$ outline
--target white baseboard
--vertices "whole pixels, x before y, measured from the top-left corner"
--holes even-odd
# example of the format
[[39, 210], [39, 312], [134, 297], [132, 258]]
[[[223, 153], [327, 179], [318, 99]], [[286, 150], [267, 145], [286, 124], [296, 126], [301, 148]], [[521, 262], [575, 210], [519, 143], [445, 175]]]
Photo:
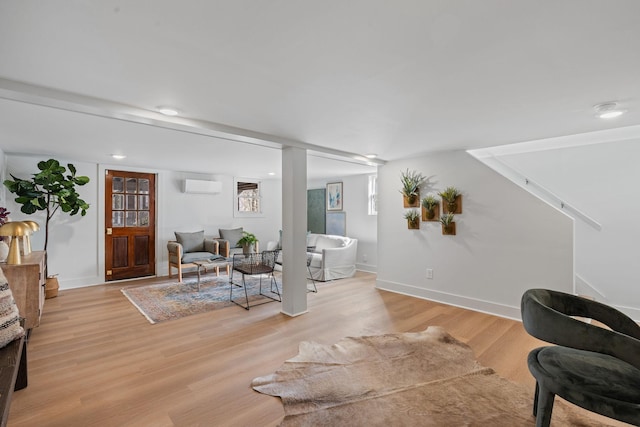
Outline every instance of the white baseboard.
[[519, 321], [521, 320], [520, 307], [509, 306], [488, 301], [435, 291], [395, 282], [376, 280], [376, 288], [419, 298], [425, 299], [450, 305], [497, 316]]
[[377, 273], [377, 266], [375, 265], [364, 264], [360, 263], [356, 263], [356, 270], [372, 273]]
[[576, 275], [575, 286], [576, 294], [589, 296], [593, 298], [597, 301], [611, 306], [622, 312], [637, 322], [640, 322], [640, 308], [617, 305], [611, 303], [605, 295], [588, 282], [578, 275]]

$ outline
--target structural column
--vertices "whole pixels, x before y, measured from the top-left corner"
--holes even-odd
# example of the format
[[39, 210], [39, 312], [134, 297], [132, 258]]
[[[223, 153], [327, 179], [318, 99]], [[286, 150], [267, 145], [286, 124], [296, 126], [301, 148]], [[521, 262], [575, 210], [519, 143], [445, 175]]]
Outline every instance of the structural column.
[[307, 153], [305, 149], [294, 147], [284, 147], [282, 151], [282, 219], [283, 223], [282, 244], [283, 275], [282, 280], [282, 313], [292, 316], [297, 316], [307, 312], [307, 286], [306, 245], [307, 217]]

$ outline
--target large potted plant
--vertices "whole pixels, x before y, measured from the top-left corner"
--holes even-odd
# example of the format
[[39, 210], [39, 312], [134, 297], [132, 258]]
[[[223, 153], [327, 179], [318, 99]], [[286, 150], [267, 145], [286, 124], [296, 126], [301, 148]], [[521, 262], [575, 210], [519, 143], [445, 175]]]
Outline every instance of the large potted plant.
[[[17, 195], [15, 201], [21, 205], [21, 212], [30, 215], [40, 211], [45, 211], [46, 216], [45, 223], [45, 235], [44, 250], [47, 251], [49, 236], [50, 221], [59, 210], [73, 216], [79, 213], [84, 217], [89, 206], [80, 196], [76, 189], [77, 186], [82, 186], [88, 183], [90, 179], [86, 176], [76, 176], [77, 171], [73, 164], [67, 164], [69, 171], [56, 160], [50, 159], [46, 161], [40, 161], [37, 165], [39, 172], [33, 175], [31, 179], [21, 179], [11, 175], [12, 180], [6, 179], [3, 183], [9, 191]], [[52, 296], [57, 295], [57, 279], [53, 276], [47, 276], [52, 279], [50, 286], [48, 282], [48, 288], [56, 288], [56, 292], [47, 293]], [[48, 264], [45, 258], [46, 269], [48, 273]]]
[[402, 187], [400, 191], [402, 193], [404, 201], [404, 207], [420, 207], [419, 190], [421, 184], [425, 181], [425, 177], [421, 173], [407, 169], [405, 172], [401, 172], [401, 179]]
[[258, 241], [257, 237], [253, 234], [245, 231], [243, 231], [243, 237], [236, 243], [241, 246], [242, 246], [244, 255], [254, 253], [256, 244]]

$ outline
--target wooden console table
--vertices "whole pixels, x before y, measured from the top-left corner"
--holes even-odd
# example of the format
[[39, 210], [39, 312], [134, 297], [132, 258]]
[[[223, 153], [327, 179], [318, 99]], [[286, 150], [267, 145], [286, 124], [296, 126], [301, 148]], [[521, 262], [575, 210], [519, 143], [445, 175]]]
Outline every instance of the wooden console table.
[[35, 251], [30, 254], [22, 257], [22, 264], [12, 265], [4, 263], [0, 263], [0, 267], [6, 276], [8, 283], [21, 316], [25, 318], [25, 329], [29, 330], [39, 325], [45, 298], [45, 283], [46, 279], [45, 264], [45, 251]]

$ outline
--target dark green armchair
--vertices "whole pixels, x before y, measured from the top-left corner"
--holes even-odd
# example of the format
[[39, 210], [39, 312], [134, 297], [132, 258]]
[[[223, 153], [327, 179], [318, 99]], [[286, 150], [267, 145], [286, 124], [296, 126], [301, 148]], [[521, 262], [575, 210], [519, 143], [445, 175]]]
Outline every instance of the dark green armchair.
[[[524, 293], [521, 303], [521, 312], [524, 327], [529, 334], [537, 338], [557, 345], [537, 348], [531, 351], [528, 357], [528, 368], [536, 380], [533, 412], [538, 427], [549, 426], [554, 402], [556, 395], [574, 404], [593, 412], [635, 425], [640, 425], [640, 326], [624, 314], [614, 308], [595, 301], [565, 293], [543, 289], [531, 289]], [[589, 323], [591, 319], [606, 325], [609, 329]]]

